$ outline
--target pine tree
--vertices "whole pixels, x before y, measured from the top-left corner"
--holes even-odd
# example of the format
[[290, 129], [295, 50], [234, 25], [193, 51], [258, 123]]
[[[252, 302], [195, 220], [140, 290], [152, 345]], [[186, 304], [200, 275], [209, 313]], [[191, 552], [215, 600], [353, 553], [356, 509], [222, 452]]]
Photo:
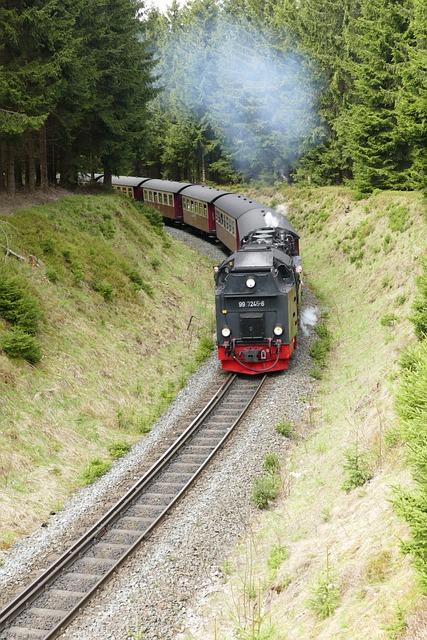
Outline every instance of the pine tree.
[[[7, 161], [7, 184], [8, 192], [13, 194], [15, 190], [15, 171], [17, 167], [18, 153], [23, 158], [26, 153], [30, 159], [27, 171], [27, 185], [32, 186], [34, 175], [32, 151], [35, 143], [41, 141], [39, 156], [40, 175], [46, 175], [47, 167], [43, 159], [44, 131], [43, 126], [55, 105], [61, 90], [61, 69], [69, 53], [69, 18], [60, 0], [53, 0], [49, 2], [42, 0], [7, 0], [0, 9], [0, 41], [2, 45], [0, 52], [0, 143], [6, 151]], [[28, 146], [26, 151], [25, 142]]]
[[408, 185], [412, 188], [427, 191], [427, 160], [425, 152], [427, 145], [427, 123], [426, 119], [427, 107], [427, 14], [425, 4], [422, 0], [411, 0], [410, 5], [410, 28], [404, 46], [405, 63], [402, 67], [402, 82], [398, 93], [396, 106], [398, 127], [408, 144], [410, 163], [407, 172]]
[[396, 111], [396, 96], [400, 85], [403, 62], [401, 49], [408, 27], [406, 13], [397, 0], [362, 0], [361, 5], [361, 14], [353, 20], [349, 69], [354, 87], [349, 104], [336, 124], [336, 128], [353, 163], [354, 186], [361, 193], [369, 193], [376, 188], [383, 189], [408, 188], [405, 173], [409, 161], [407, 145], [399, 130]]

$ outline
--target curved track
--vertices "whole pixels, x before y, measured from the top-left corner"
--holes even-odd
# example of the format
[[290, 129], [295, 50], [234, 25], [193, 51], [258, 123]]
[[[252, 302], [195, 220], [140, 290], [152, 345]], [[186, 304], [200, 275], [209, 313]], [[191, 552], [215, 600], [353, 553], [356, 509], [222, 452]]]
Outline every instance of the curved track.
[[98, 522], [38, 578], [0, 612], [0, 639], [5, 640], [43, 638], [54, 638], [65, 628], [91, 596], [117, 569], [152, 531], [195, 480], [220, 448], [242, 417], [262, 386], [266, 377], [249, 379], [231, 375], [198, 416], [173, 444], [115, 506], [106, 513]]

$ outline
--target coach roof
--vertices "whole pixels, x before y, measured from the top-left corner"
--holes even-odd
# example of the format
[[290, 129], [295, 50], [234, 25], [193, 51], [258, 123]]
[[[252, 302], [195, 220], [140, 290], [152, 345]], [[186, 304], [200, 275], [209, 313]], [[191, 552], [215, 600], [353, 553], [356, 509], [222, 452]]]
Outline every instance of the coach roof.
[[229, 192], [211, 187], [204, 186], [198, 185], [192, 185], [187, 187], [181, 192], [183, 196], [197, 199], [206, 202], [211, 203], [215, 201], [219, 198], [223, 196], [228, 194]]
[[175, 181], [165, 181], [157, 179], [150, 179], [144, 183], [144, 188], [156, 191], [168, 192], [173, 193], [179, 193], [186, 187], [191, 186], [191, 183], [183, 183]]

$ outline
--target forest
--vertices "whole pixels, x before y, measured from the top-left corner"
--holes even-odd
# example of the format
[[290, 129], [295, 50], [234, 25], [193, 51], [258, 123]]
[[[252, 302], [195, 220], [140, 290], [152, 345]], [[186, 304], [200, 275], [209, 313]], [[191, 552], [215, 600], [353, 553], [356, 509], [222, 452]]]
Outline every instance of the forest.
[[319, 185], [350, 184], [361, 196], [377, 189], [422, 190], [426, 189], [427, 13], [424, 0], [190, 0], [183, 6], [172, 0], [166, 16], [136, 0], [3, 0], [0, 11], [0, 191], [32, 190], [58, 182], [68, 187], [76, 183], [80, 174], [100, 172], [106, 175], [121, 174], [224, 184], [255, 181], [270, 185], [279, 182]]

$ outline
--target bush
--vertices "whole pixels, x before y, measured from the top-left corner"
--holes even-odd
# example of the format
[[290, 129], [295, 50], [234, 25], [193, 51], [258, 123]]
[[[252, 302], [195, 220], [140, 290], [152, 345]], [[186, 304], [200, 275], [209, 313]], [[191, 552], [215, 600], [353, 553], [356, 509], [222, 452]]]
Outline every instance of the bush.
[[413, 304], [413, 308], [414, 312], [411, 317], [411, 321], [413, 322], [414, 326], [414, 332], [416, 336], [419, 340], [423, 340], [427, 334], [427, 298], [419, 296], [416, 299]]
[[82, 477], [84, 484], [89, 485], [91, 484], [103, 475], [110, 469], [112, 464], [111, 461], [106, 461], [96, 458], [89, 463], [82, 475]]
[[144, 215], [150, 224], [158, 235], [163, 235], [164, 231], [163, 232], [164, 222], [162, 216], [156, 208], [150, 206], [144, 205], [142, 210]]
[[110, 302], [114, 298], [115, 292], [114, 287], [109, 283], [105, 281], [102, 282], [95, 280], [92, 283], [92, 287], [94, 291], [98, 292], [103, 297], [106, 302]]
[[41, 310], [38, 301], [29, 291], [25, 284], [19, 278], [9, 275], [0, 270], [0, 317], [21, 329], [29, 335], [35, 335], [38, 328], [39, 321], [42, 316]]
[[271, 572], [275, 575], [281, 563], [288, 558], [289, 553], [287, 547], [282, 545], [274, 545], [270, 551], [269, 556], [267, 560], [267, 565]]
[[204, 337], [200, 339], [195, 355], [195, 359], [198, 364], [202, 364], [206, 360], [208, 359], [214, 349], [215, 343], [214, 339], [211, 337]]
[[84, 271], [83, 267], [80, 263], [76, 262], [73, 262], [70, 268], [73, 275], [74, 283], [78, 284], [83, 280], [84, 276]]
[[327, 355], [331, 348], [332, 340], [332, 336], [324, 324], [319, 324], [315, 329], [315, 331], [318, 336], [318, 340], [312, 346], [310, 351], [310, 355], [317, 364], [319, 368], [323, 368], [325, 366], [326, 360]]
[[55, 269], [47, 269], [46, 271], [46, 275], [49, 281], [53, 283], [56, 283], [58, 280], [58, 275]]
[[389, 229], [394, 232], [404, 232], [409, 226], [411, 222], [410, 213], [407, 206], [400, 204], [393, 203], [388, 206]]
[[289, 438], [292, 436], [293, 430], [293, 425], [291, 421], [287, 419], [283, 418], [275, 425], [275, 430], [280, 434], [284, 436]]
[[264, 460], [264, 467], [266, 471], [270, 474], [275, 474], [279, 472], [280, 467], [278, 455], [275, 453], [269, 453], [265, 455]]
[[385, 327], [391, 327], [398, 323], [398, 317], [393, 313], [388, 313], [386, 314], [385, 314], [381, 317], [380, 324]]
[[261, 509], [266, 509], [268, 506], [270, 501], [275, 499], [278, 496], [280, 488], [280, 478], [275, 474], [265, 474], [255, 479], [252, 491], [252, 500], [255, 505], [256, 506]]
[[344, 469], [347, 471], [348, 475], [347, 479], [343, 483], [342, 488], [347, 492], [358, 487], [362, 486], [373, 477], [373, 474], [369, 462], [369, 454], [366, 452], [359, 453], [357, 447], [344, 453], [346, 460], [344, 464]]
[[340, 600], [338, 587], [333, 583], [332, 578], [328, 570], [324, 578], [320, 579], [318, 583], [311, 589], [313, 596], [309, 599], [308, 604], [309, 608], [316, 613], [319, 618], [323, 620], [331, 615], [339, 605]]
[[131, 448], [130, 444], [123, 442], [117, 442], [109, 445], [108, 447], [108, 451], [110, 455], [113, 459], [118, 459], [122, 457], [128, 453]]
[[41, 359], [41, 346], [34, 338], [23, 330], [18, 325], [9, 331], [5, 332], [2, 336], [0, 344], [3, 351], [11, 358], [22, 358], [32, 364], [38, 363]]

